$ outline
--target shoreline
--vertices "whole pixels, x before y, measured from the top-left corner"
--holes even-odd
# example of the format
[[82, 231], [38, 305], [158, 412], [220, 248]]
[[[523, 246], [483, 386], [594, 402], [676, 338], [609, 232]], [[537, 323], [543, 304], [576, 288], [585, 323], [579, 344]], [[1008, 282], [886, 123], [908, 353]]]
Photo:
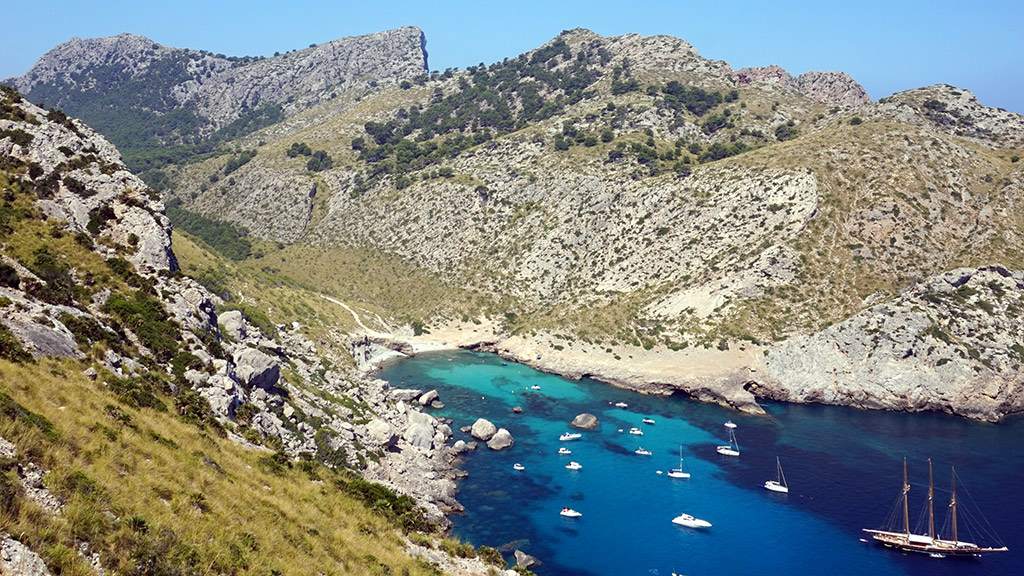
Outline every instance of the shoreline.
[[766, 413], [746, 386], [757, 384], [756, 377], [762, 370], [763, 347], [745, 343], [737, 349], [724, 350], [691, 348], [675, 350], [660, 347], [649, 350], [636, 347], [621, 346], [603, 347], [593, 344], [563, 340], [546, 333], [530, 339], [518, 336], [502, 337], [495, 331], [496, 323], [491, 321], [478, 324], [459, 324], [440, 326], [427, 333], [416, 335], [400, 333], [365, 335], [374, 348], [361, 365], [368, 371], [375, 371], [381, 361], [400, 355], [414, 355], [422, 352], [463, 349], [492, 352], [507, 360], [522, 364], [537, 370], [575, 380], [588, 377], [606, 384], [643, 394], [664, 396], [680, 394], [702, 402], [714, 403], [749, 414], [762, 415]]

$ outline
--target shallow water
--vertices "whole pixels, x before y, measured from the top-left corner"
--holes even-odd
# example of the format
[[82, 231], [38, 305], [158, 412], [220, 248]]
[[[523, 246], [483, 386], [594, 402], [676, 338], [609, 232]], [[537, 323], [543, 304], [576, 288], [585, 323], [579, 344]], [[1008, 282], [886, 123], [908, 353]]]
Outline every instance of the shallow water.
[[[460, 483], [458, 497], [467, 513], [452, 517], [456, 537], [474, 544], [499, 547], [509, 560], [516, 547], [544, 562], [532, 570], [541, 576], [588, 575], [834, 574], [867, 575], [904, 574], [1024, 574], [1024, 494], [1022, 490], [1024, 419], [1014, 418], [993, 426], [942, 415], [881, 413], [831, 407], [767, 404], [768, 417], [747, 416], [719, 407], [680, 399], [643, 396], [587, 379], [571, 381], [502, 360], [495, 355], [460, 351], [429, 353], [388, 362], [378, 375], [394, 386], [438, 390], [445, 408], [431, 413], [452, 419], [457, 439], [473, 440], [457, 430], [481, 417], [509, 430], [517, 441], [512, 448], [495, 453], [482, 445], [460, 463], [469, 476]], [[916, 554], [904, 554], [861, 541], [863, 528], [880, 528], [901, 490], [903, 457], [910, 469], [912, 529], [927, 495], [927, 458], [935, 464], [937, 526], [947, 511], [950, 465], [957, 466], [960, 507], [966, 514], [968, 490], [975, 518], [986, 520], [1011, 551], [975, 559], [935, 559]], [[558, 441], [570, 421], [583, 411], [596, 415], [600, 426], [572, 442]], [[791, 491], [787, 496], [762, 489], [763, 482], [776, 476], [775, 456], [779, 456]], [[728, 442], [725, 420], [735, 421], [740, 457], [717, 455], [714, 446]], [[711, 529], [692, 529], [671, 524], [671, 519], [685, 512], [713, 523]], [[672, 479], [663, 474], [679, 464], [680, 445], [691, 479]], [[559, 516], [563, 506], [582, 512], [580, 519]], [[577, 472], [564, 468], [571, 459], [583, 465]], [[643, 429], [643, 436], [627, 434], [631, 426]], [[560, 445], [572, 449], [572, 455], [558, 455]], [[652, 452], [648, 457], [633, 452], [640, 446]], [[643, 417], [654, 418], [655, 424], [641, 424]]]

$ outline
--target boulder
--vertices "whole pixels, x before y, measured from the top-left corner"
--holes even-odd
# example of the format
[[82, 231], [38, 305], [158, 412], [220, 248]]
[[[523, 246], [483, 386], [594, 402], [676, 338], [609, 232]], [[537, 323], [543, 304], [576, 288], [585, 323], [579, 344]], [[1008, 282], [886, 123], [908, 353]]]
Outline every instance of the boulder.
[[572, 420], [571, 425], [578, 428], [587, 429], [592, 429], [597, 427], [599, 423], [598, 419], [593, 414], [587, 413], [581, 413]]
[[239, 342], [244, 341], [246, 337], [246, 326], [241, 311], [235, 310], [231, 310], [223, 313], [218, 316], [217, 321], [227, 336]]
[[433, 389], [421, 395], [418, 401], [421, 406], [427, 406], [431, 405], [431, 403], [439, 398], [439, 393]]
[[499, 428], [487, 443], [488, 448], [495, 450], [500, 450], [511, 447], [515, 442], [510, 432], [507, 429]]
[[494, 436], [497, 431], [497, 427], [489, 421], [483, 418], [479, 418], [472, 426], [471, 431], [471, 435], [475, 438], [487, 442]]
[[416, 422], [408, 426], [403, 436], [411, 445], [421, 448], [430, 449], [433, 443], [434, 431], [432, 427], [422, 422]]
[[236, 365], [235, 372], [240, 383], [247, 388], [261, 388], [267, 390], [272, 389], [278, 382], [280, 375], [280, 369], [277, 360], [269, 355], [254, 348], [244, 347], [234, 353], [233, 358]]
[[375, 418], [366, 425], [367, 441], [373, 445], [385, 447], [391, 447], [397, 439], [394, 429], [389, 423], [379, 418]]

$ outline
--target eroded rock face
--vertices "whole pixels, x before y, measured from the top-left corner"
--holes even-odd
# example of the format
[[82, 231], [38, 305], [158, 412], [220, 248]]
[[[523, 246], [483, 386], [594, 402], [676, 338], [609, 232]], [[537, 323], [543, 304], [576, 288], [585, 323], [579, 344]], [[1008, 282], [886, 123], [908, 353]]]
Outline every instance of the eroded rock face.
[[865, 90], [845, 72], [828, 72], [810, 71], [795, 78], [782, 68], [774, 65], [763, 67], [744, 68], [734, 73], [738, 85], [743, 86], [754, 84], [774, 85], [786, 89], [793, 90], [817, 102], [851, 108], [865, 104], [871, 101]]
[[1018, 385], [1020, 364], [1024, 359], [1024, 320], [1012, 311], [1024, 307], [1024, 274], [994, 265], [977, 269], [959, 269], [937, 275], [893, 301], [869, 308], [845, 321], [814, 334], [793, 338], [771, 349], [765, 359], [766, 373], [752, 389], [757, 395], [785, 401], [810, 402], [902, 411], [943, 411], [978, 419], [995, 421], [1007, 414], [1024, 410], [1024, 394]]

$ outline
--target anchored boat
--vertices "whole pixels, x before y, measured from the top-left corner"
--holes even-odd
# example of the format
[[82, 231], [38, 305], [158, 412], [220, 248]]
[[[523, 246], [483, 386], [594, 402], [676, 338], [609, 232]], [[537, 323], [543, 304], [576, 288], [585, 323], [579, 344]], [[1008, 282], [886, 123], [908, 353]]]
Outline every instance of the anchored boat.
[[[959, 534], [956, 487], [957, 476], [954, 468], [951, 473], [952, 479], [951, 499], [948, 508], [948, 514], [951, 521], [951, 538], [944, 538], [936, 532], [933, 504], [934, 491], [931, 459], [929, 459], [928, 524], [928, 534], [915, 534], [910, 531], [908, 504], [908, 497], [911, 487], [907, 479], [906, 459], [904, 459], [903, 474], [903, 489], [890, 515], [885, 529], [863, 529], [870, 537], [888, 547], [902, 551], [924, 553], [935, 558], [942, 558], [950, 556], [979, 556], [983, 553], [1008, 551], [1007, 546], [989, 547], [961, 540]], [[902, 508], [902, 515], [897, 511]], [[992, 534], [993, 540], [998, 539]]]

